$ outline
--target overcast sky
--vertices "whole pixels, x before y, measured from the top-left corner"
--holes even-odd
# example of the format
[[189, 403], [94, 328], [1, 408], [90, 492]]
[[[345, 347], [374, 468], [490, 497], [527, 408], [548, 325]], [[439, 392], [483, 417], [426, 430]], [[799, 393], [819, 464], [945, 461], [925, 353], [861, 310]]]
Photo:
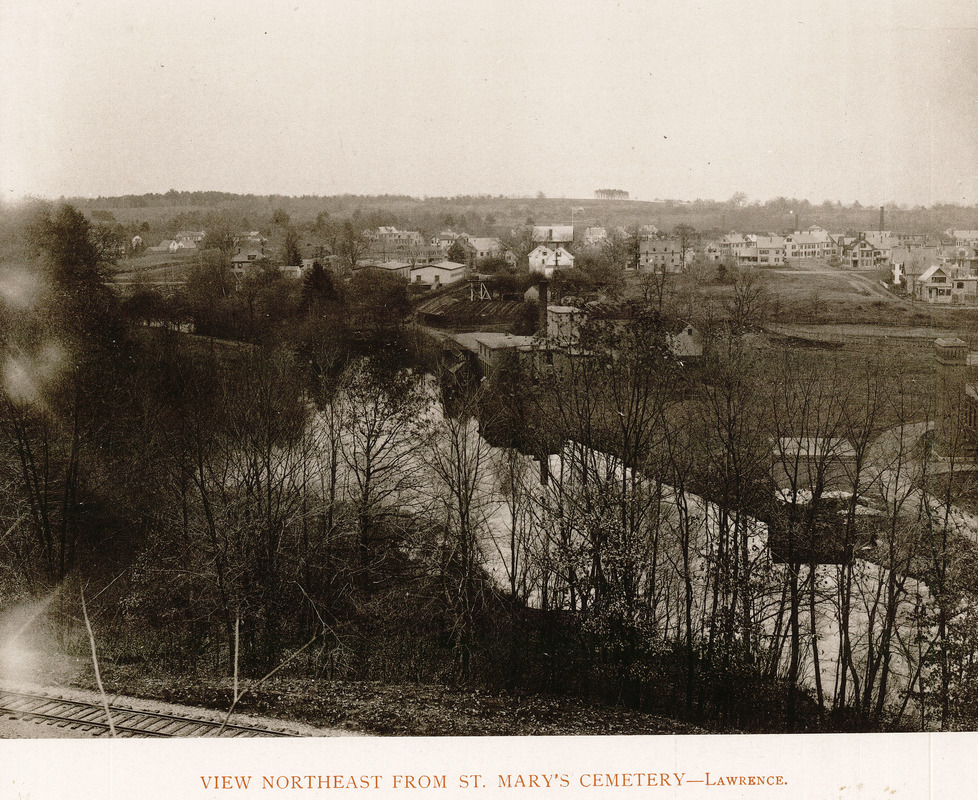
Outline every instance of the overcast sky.
[[420, 196], [477, 193], [590, 197], [596, 188], [625, 188], [633, 198], [726, 199], [739, 190], [760, 201], [777, 196], [868, 203], [978, 202], [978, 5], [972, 0], [815, 0], [556, 2], [529, 0], [343, 0], [123, 1], [0, 0], [0, 189], [4, 198], [108, 195], [177, 189], [289, 194], [402, 193]]

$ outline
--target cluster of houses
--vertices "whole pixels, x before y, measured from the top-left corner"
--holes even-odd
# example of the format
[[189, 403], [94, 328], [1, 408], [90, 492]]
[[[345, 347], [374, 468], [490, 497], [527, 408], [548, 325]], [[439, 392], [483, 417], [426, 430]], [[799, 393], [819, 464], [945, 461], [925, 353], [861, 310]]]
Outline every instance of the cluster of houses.
[[364, 237], [368, 246], [367, 261], [377, 264], [399, 261], [410, 264], [430, 264], [445, 260], [452, 260], [473, 268], [480, 262], [496, 259], [512, 260], [512, 256], [497, 237], [476, 237], [447, 230], [427, 239], [418, 231], [400, 230], [391, 226], [382, 226], [374, 230], [364, 231]]
[[924, 248], [902, 261], [893, 263], [893, 283], [904, 287], [915, 299], [934, 304], [978, 305], [978, 230], [950, 230], [945, 232], [945, 236], [951, 243]]
[[403, 278], [411, 283], [437, 288], [453, 284], [465, 278], [486, 261], [500, 259], [515, 265], [515, 259], [496, 237], [476, 237], [447, 230], [426, 240], [420, 232], [403, 230], [390, 226], [381, 226], [375, 230], [365, 231], [364, 236], [368, 246], [366, 255], [353, 270], [380, 270]]
[[[181, 251], [191, 251], [196, 250], [205, 237], [205, 231], [180, 231], [171, 239], [163, 239], [159, 245], [149, 248], [151, 251], [177, 253]], [[142, 242], [141, 237], [136, 237], [140, 239], [140, 245]]]
[[[594, 303], [575, 305], [550, 303], [548, 281], [542, 277], [538, 284], [529, 293], [538, 301], [539, 315], [536, 335], [516, 335], [506, 332], [484, 330], [443, 333], [447, 351], [453, 354], [460, 364], [466, 361], [475, 366], [482, 377], [490, 378], [511, 359], [515, 358], [523, 365], [535, 370], [565, 370], [572, 360], [591, 356], [581, 345], [581, 330], [588, 318], [600, 308], [604, 319], [612, 309]], [[664, 345], [672, 356], [683, 363], [694, 362], [704, 355], [704, 339], [691, 323], [678, 319], [669, 324], [664, 332]], [[610, 324], [628, 325], [623, 318], [619, 323], [612, 320]]]
[[[446, 230], [425, 241], [418, 231], [402, 231], [392, 227], [381, 227], [366, 234], [369, 245], [368, 255], [356, 269], [379, 269], [399, 275], [413, 283], [425, 284], [435, 287], [447, 285], [463, 279], [489, 261], [501, 261], [515, 267], [517, 256], [496, 237], [477, 237]], [[568, 249], [574, 241], [574, 227], [567, 225], [534, 226], [531, 239], [535, 246], [527, 255], [529, 270], [550, 277], [555, 270], [572, 268], [575, 256]], [[604, 229], [588, 229], [595, 244], [603, 240]]]
[[864, 231], [855, 235], [833, 234], [818, 226], [814, 226], [805, 231], [797, 231], [783, 236], [774, 234], [767, 235], [731, 233], [707, 245], [704, 251], [708, 260], [717, 261], [728, 259], [741, 266], [781, 266], [792, 260], [808, 260], [823, 259], [843, 268], [857, 270], [888, 269], [895, 257], [899, 259], [912, 250], [925, 247], [928, 243], [925, 235], [896, 233], [889, 231]]
[[[629, 234], [637, 239], [636, 267], [639, 272], [676, 273], [686, 270], [697, 258], [739, 266], [780, 267], [798, 261], [821, 260], [834, 267], [862, 271], [892, 272], [892, 284], [925, 303], [978, 305], [978, 230], [948, 230], [938, 241], [923, 235], [882, 230], [861, 232], [854, 235], [834, 234], [818, 226], [784, 235], [732, 232], [718, 239], [694, 245], [690, 240], [662, 234], [655, 226], [645, 225]], [[437, 288], [458, 283], [476, 272], [489, 261], [500, 261], [515, 267], [518, 256], [498, 238], [473, 236], [448, 230], [427, 238], [418, 231], [382, 226], [363, 233], [367, 252], [355, 269], [374, 269], [396, 275], [411, 283]], [[600, 247], [612, 237], [607, 228], [592, 226], [576, 230], [572, 224], [533, 225], [530, 251], [525, 256], [529, 271], [551, 277], [555, 271], [574, 268], [576, 247]], [[266, 240], [258, 231], [245, 231], [236, 236], [232, 270], [241, 277], [258, 264], [267, 263]], [[186, 230], [162, 241], [153, 251], [176, 253], [198, 250], [205, 237], [205, 231]], [[300, 277], [314, 262], [306, 258], [303, 263], [279, 268], [291, 277]], [[622, 228], [612, 232], [627, 235]]]
[[[732, 233], [708, 243], [702, 250], [706, 259], [715, 262], [728, 261], [739, 266], [779, 267], [796, 260], [822, 260], [831, 266], [858, 271], [891, 272], [891, 283], [919, 301], [935, 304], [978, 305], [978, 230], [947, 230], [939, 240], [924, 235], [887, 231], [863, 231], [854, 236], [831, 233], [816, 226], [804, 231], [781, 236]], [[694, 254], [688, 253], [684, 264], [674, 243], [663, 253], [664, 242], [643, 244], [643, 262], [649, 249], [649, 267], [670, 271], [680, 271], [691, 262]]]

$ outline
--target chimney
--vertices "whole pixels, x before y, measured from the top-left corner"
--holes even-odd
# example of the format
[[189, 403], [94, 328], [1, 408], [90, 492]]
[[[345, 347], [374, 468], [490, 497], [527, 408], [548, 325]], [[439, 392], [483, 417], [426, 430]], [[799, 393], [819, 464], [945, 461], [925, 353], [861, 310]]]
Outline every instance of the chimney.
[[544, 336], [547, 333], [549, 296], [548, 291], [548, 281], [546, 277], [541, 277], [538, 284], [538, 293], [539, 315], [538, 324], [539, 330]]
[[880, 206], [879, 225], [879, 230], [881, 234], [884, 229], [884, 206]]

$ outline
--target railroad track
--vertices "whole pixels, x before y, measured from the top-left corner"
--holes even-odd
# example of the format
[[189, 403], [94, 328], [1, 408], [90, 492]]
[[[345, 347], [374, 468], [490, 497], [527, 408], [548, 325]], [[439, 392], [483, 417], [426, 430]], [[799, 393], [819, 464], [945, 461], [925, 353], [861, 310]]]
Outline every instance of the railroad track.
[[76, 729], [90, 730], [95, 736], [110, 735], [113, 728], [117, 737], [152, 737], [156, 738], [179, 737], [287, 737], [295, 734], [265, 728], [203, 720], [176, 714], [152, 712], [110, 705], [111, 726], [101, 703], [70, 700], [37, 694], [0, 690], [0, 716], [29, 720]]

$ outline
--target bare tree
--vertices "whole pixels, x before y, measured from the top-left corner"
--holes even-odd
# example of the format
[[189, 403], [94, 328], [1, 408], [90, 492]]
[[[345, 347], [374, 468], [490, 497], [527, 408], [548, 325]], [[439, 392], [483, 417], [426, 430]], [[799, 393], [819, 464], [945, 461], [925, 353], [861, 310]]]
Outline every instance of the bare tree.
[[334, 252], [338, 253], [348, 271], [354, 271], [366, 255], [368, 250], [368, 242], [362, 232], [358, 231], [352, 221], [348, 220], [343, 223], [338, 242], [338, 247]]
[[689, 253], [692, 251], [699, 241], [700, 237], [699, 233], [691, 225], [685, 224], [678, 224], [673, 230], [673, 235], [677, 240], [679, 244], [680, 254], [680, 262], [683, 270], [685, 270]]
[[435, 427], [426, 452], [426, 459], [434, 477], [434, 501], [440, 509], [443, 528], [439, 574], [444, 588], [457, 673], [461, 680], [469, 680], [475, 631], [475, 613], [484, 580], [485, 547], [488, 530], [488, 516], [493, 498], [491, 488], [492, 449], [479, 433], [476, 415], [479, 404], [476, 391], [453, 404], [452, 413], [442, 417]]
[[410, 501], [419, 487], [418, 448], [429, 436], [430, 425], [428, 416], [433, 399], [425, 382], [417, 375], [402, 369], [390, 369], [374, 361], [364, 359], [352, 363], [344, 376], [340, 401], [344, 406], [344, 433], [342, 441], [342, 455], [350, 474], [348, 489], [355, 516], [358, 580], [359, 591], [369, 595], [373, 590], [377, 571], [390, 553], [389, 524], [397, 516], [403, 504]]
[[769, 301], [768, 292], [761, 282], [759, 274], [752, 268], [739, 269], [734, 280], [732, 294], [727, 304], [727, 314], [733, 333], [740, 334], [748, 332], [763, 324], [766, 319]]

